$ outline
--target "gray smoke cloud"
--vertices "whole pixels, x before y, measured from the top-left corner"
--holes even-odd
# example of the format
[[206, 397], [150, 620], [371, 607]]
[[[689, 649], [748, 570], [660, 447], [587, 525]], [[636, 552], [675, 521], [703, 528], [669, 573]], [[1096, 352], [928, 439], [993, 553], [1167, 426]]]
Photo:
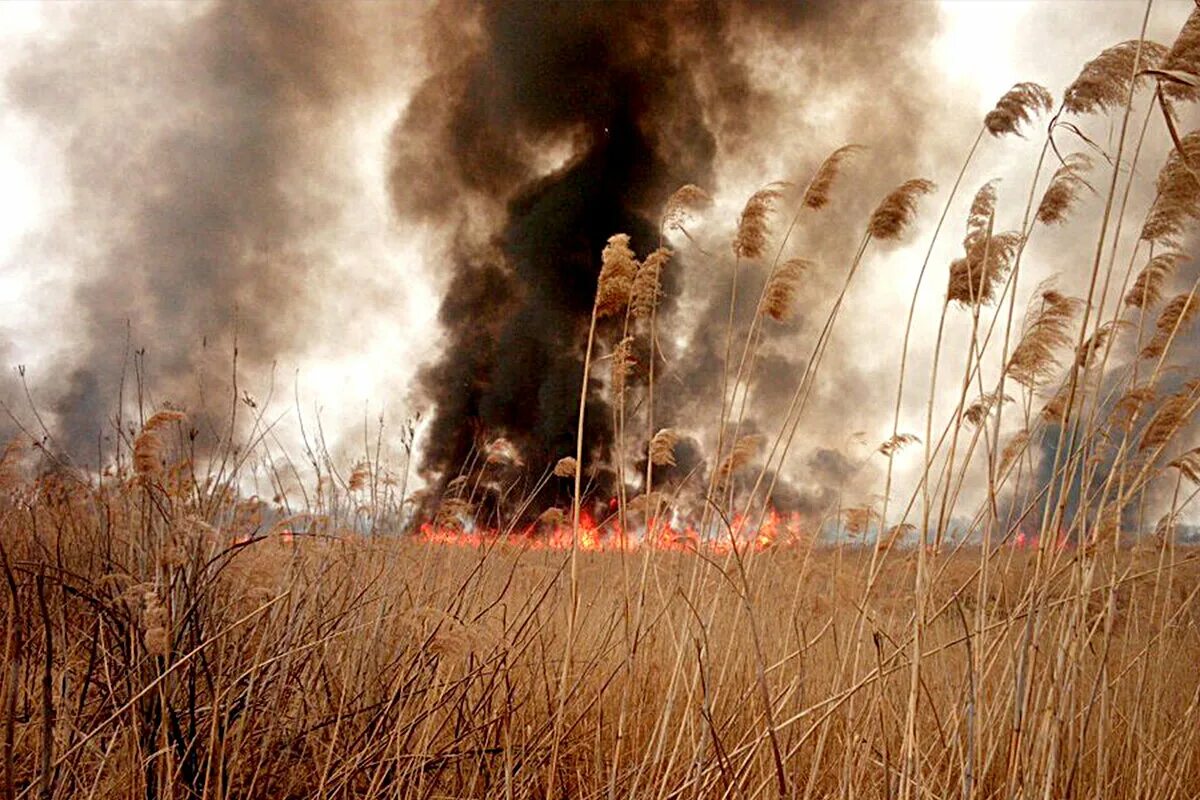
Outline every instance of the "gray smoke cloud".
[[234, 3], [179, 6], [126, 4], [121, 7], [76, 7], [57, 35], [36, 43], [9, 75], [5, 89], [9, 102], [61, 144], [71, 203], [42, 254], [48, 259], [75, 259], [80, 270], [72, 295], [61, 299], [60, 313], [75, 319], [75, 339], [53, 374], [36, 376], [56, 418], [55, 444], [76, 458], [94, 463], [97, 440], [114, 414], [122, 372], [133, 374], [127, 351], [144, 350], [149, 383], [160, 397], [189, 405], [197, 415], [204, 369], [210, 369], [208, 390], [218, 395], [237, 338], [241, 366], [261, 374], [280, 356], [305, 350], [321, 327], [313, 322], [314, 294], [338, 268], [319, 235], [338, 210], [338, 180], [322, 157], [324, 142], [340, 133], [345, 104], [375, 79], [377, 36], [369, 31], [380, 15], [365, 5], [348, 14], [330, 4]]

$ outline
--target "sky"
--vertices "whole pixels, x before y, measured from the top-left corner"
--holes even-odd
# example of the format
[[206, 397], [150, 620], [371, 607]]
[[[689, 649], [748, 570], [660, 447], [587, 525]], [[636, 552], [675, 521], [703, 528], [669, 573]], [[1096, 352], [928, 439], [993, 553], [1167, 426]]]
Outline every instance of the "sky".
[[[276, 397], [323, 417], [334, 451], [351, 452], [361, 443], [363, 420], [384, 413], [393, 422], [430, 407], [419, 387], [421, 371], [454, 346], [438, 315], [454, 274], [436, 265], [495, 227], [499, 207], [481, 191], [464, 197], [460, 216], [431, 212], [397, 196], [397, 136], [421, 135], [417, 110], [447, 58], [445, 42], [473, 41], [474, 30], [445, 32], [457, 18], [434, 5], [356, 4], [334, 33], [360, 51], [347, 58], [332, 36], [309, 48], [306, 28], [326, 21], [251, 14], [246, 34], [221, 29], [214, 47], [184, 36], [208, 4], [92, 4], [11, 0], [0, 9], [0, 241], [0, 355], [10, 373], [22, 364], [36, 402], [67, 417], [78, 398], [112, 391], [111, 382], [83, 382], [81, 367], [120, 371], [104, 360], [122, 352], [129, 318], [133, 348], [146, 347], [150, 376], [167, 374], [156, 400], [181, 393], [173, 378], [206, 367], [188, 354], [209, 342], [166, 342], [174, 329], [194, 338], [230, 314], [205, 305], [232, 299], [248, 361], [245, 385], [259, 397], [270, 391], [272, 362]], [[893, 134], [906, 142], [884, 173], [949, 183], [981, 117], [1017, 81], [1037, 80], [1059, 95], [1085, 61], [1113, 42], [1136, 37], [1145, 4], [1120, 0], [946, 0], [904, 13], [936, 20], [932, 27], [914, 22], [904, 55], [923, 66], [921, 138], [908, 143], [900, 126], [913, 127], [898, 110]], [[737, 43], [749, 77], [780, 97], [778, 114], [756, 111], [736, 149], [717, 141], [710, 187], [716, 200], [700, 239], [725, 240], [743, 202], [759, 185], [791, 175], [833, 147], [865, 132], [868, 147], [888, 155], [890, 100], [900, 89], [845, 82], [834, 70], [887, 59], [889, 53], [853, 52], [842, 67], [813, 70], [806, 55], [748, 38]], [[895, 365], [888, 322], [904, 313], [912, 283], [895, 268], [922, 255], [933, 220], [926, 214], [905, 244], [868, 256], [854, 311], [833, 339], [851, 377], [823, 388], [810, 435], [814, 447], [843, 447], [851, 431], [875, 442], [891, 427], [868, 388]], [[240, 272], [199, 275], [195, 285], [160, 286], [190, 267], [185, 257], [171, 269], [119, 264], [147, 242], [121, 215], [136, 204], [142, 224], [158, 193], [196, 215], [232, 213], [262, 248]], [[284, 199], [268, 207], [248, 189], [228, 209], [197, 188], [198, 199], [172, 196], [171, 180], [189, 167], [161, 161], [162, 143], [212, 120], [196, 159], [209, 149], [247, 167], [233, 176], [261, 182]], [[992, 175], [1004, 175], [1000, 214], [1016, 215], [1038, 143], [1015, 140], [982, 149], [947, 225], [956, 233], [972, 190]], [[1158, 0], [1153, 6], [1148, 35], [1168, 43], [1193, 7], [1191, 0]], [[1030, 253], [1034, 279], [1069, 270], [1074, 254], [1063, 236]], [[547, 135], [533, 141], [529, 170], [550, 175], [572, 149], [571, 139]], [[292, 88], [292, 54], [331, 61], [322, 79]], [[693, 277], [680, 287], [679, 309], [702, 316], [710, 283]], [[256, 40], [259, 31], [294, 30], [300, 47]], [[932, 263], [954, 258], [957, 233], [942, 237]], [[1112, 138], [1106, 122], [1090, 119], [1088, 129], [1097, 142]], [[927, 291], [920, 316], [936, 316], [940, 298]], [[293, 260], [303, 268], [254, 270], [254, 258], [267, 265]], [[836, 101], [821, 106], [807, 97], [826, 86]], [[841, 48], [824, 42], [826, 64], [840, 64]], [[921, 406], [905, 404], [905, 422], [919, 424]], [[925, 347], [914, 355], [916, 375], [929, 366]], [[244, 110], [272, 103], [269, 119]], [[864, 391], [862, 409], [846, 399], [850, 391]], [[231, 343], [217, 338], [214, 344], [227, 359]], [[805, 74], [807, 82], [781, 80], [780, 74]], [[697, 334], [681, 329], [680, 342], [697, 342]], [[249, 53], [219, 52], [232, 41]], [[268, 213], [261, 224], [240, 218]], [[228, 103], [229, 116], [210, 117]]]

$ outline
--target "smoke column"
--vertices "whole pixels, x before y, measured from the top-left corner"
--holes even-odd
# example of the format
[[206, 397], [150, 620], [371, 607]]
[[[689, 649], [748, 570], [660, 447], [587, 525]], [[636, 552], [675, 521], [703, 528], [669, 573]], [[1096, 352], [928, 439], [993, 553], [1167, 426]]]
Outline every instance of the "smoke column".
[[[434, 12], [431, 27], [441, 35], [431, 50], [432, 72], [395, 128], [391, 188], [399, 214], [457, 231], [450, 252], [448, 289], [439, 314], [446, 338], [441, 358], [422, 373], [418, 392], [436, 411], [425, 438], [425, 476], [453, 477], [480, 436], [507, 436], [534, 466], [573, 452], [583, 346], [603, 244], [614, 232], [628, 233], [640, 258], [657, 246], [659, 209], [674, 189], [686, 182], [712, 187], [721, 163], [739, 158], [753, 167], [777, 162], [794, 171], [811, 170], [834, 145], [804, 113], [826, 114], [825, 103], [852, 117], [856, 135], [869, 135], [887, 150], [869, 164], [909, 157], [922, 135], [914, 77], [923, 58], [916, 45], [936, 28], [933, 7], [852, 6], [825, 2], [776, 4], [663, 3], [644, 4], [509, 3], [474, 6], [443, 2]], [[677, 398], [709, 398], [720, 367], [714, 352], [724, 323], [717, 324], [726, 276], [696, 276], [713, 305], [671, 314], [680, 278], [689, 265], [676, 263], [668, 270], [663, 320], [699, 331], [678, 370]], [[854, 191], [863, 195], [844, 212], [864, 221], [870, 208], [911, 166], [871, 169]], [[585, 436], [595, 458], [607, 458], [612, 436], [609, 411], [593, 385]], [[864, 103], [872, 92], [871, 105], [890, 109], [880, 120], [846, 111], [839, 103]], [[788, 75], [769, 69], [762, 52], [784, 54]], [[753, 273], [739, 317], [753, 313]], [[684, 413], [686, 401], [667, 398], [663, 409]], [[566, 153], [561, 164], [547, 164], [547, 153]], [[727, 260], [728, 242], [719, 245], [718, 266]], [[811, 290], [815, 302], [823, 291], [819, 280]], [[820, 100], [803, 94], [819, 87]], [[774, 353], [791, 368], [795, 359]]]

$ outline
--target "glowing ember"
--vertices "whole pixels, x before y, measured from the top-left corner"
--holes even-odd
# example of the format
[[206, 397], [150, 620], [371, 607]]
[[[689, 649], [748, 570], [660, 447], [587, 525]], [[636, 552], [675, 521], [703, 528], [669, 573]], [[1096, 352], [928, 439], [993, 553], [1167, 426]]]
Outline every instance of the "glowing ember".
[[[579, 523], [578, 548], [585, 551], [631, 551], [646, 547], [666, 551], [703, 551], [718, 554], [729, 553], [733, 541], [737, 543], [739, 550], [763, 550], [775, 547], [793, 545], [805, 540], [804, 531], [799, 514], [782, 515], [772, 509], [757, 530], [749, 528], [745, 517], [740, 515], [732, 522], [732, 538], [722, 525], [721, 531], [704, 537], [692, 524], [653, 519], [645, 529], [640, 526], [627, 532], [623, 530], [616, 514], [599, 523], [587, 512], [581, 513]], [[425, 523], [419, 527], [418, 538], [429, 543], [466, 547], [479, 547], [501, 542], [531, 549], [570, 550], [572, 542], [572, 526], [569, 520], [555, 525], [532, 525], [522, 530], [503, 534], [497, 530], [465, 526], [458, 527]]]

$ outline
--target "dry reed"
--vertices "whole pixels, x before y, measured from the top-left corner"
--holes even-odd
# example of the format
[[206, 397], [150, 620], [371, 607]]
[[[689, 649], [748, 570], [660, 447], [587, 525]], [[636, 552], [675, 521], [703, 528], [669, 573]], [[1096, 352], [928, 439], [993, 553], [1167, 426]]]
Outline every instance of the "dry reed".
[[815, 266], [812, 261], [795, 258], [784, 262], [769, 277], [762, 300], [762, 313], [779, 322], [788, 320], [795, 313], [795, 303], [804, 274]]
[[1049, 111], [1053, 106], [1053, 97], [1045, 87], [1035, 83], [1023, 82], [1015, 85], [1001, 97], [994, 108], [985, 116], [984, 126], [992, 136], [1012, 134], [1020, 135], [1020, 127], [1032, 121], [1033, 117], [1040, 113]]
[[884, 199], [874, 211], [868, 223], [868, 231], [873, 238], [885, 240], [899, 239], [914, 220], [920, 196], [930, 194], [936, 190], [935, 183], [925, 179], [910, 179], [888, 195]]
[[1148, 41], [1130, 40], [1107, 48], [1084, 66], [1076, 79], [1064, 92], [1064, 110], [1077, 114], [1102, 113], [1123, 106], [1130, 91], [1130, 85], [1135, 79], [1135, 64], [1140, 64], [1141, 70], [1159, 65], [1167, 50], [1163, 45]]

